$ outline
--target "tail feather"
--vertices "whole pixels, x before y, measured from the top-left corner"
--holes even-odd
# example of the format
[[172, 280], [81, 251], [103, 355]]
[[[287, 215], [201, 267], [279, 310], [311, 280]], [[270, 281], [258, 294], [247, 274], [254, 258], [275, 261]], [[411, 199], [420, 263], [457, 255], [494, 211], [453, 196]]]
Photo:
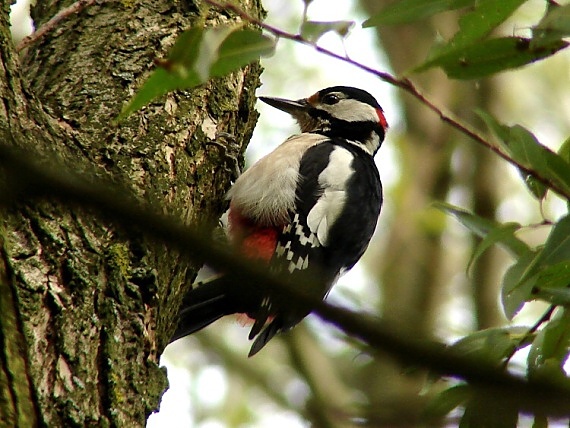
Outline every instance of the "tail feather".
[[178, 315], [178, 323], [175, 331], [170, 340], [171, 342], [196, 332], [209, 325], [224, 316], [237, 313], [245, 313], [256, 318], [250, 334], [250, 339], [255, 339], [248, 356], [253, 356], [263, 348], [275, 335], [284, 330], [288, 330], [302, 318], [286, 321], [278, 315], [266, 326], [267, 321], [271, 315], [269, 307], [263, 305], [261, 296], [243, 295], [227, 277], [223, 276], [208, 282], [200, 284], [187, 293]]
[[234, 301], [229, 295], [227, 282], [222, 277], [213, 281], [206, 283], [200, 285], [188, 292], [184, 299], [184, 302], [178, 316], [178, 322], [176, 330], [170, 340], [172, 342], [180, 338], [198, 331], [214, 322], [223, 316], [235, 313], [238, 311]]
[[249, 358], [254, 355], [258, 352], [278, 333], [282, 330], [282, 323], [280, 319], [275, 319], [258, 335], [253, 344], [248, 355]]
[[255, 313], [255, 321], [253, 325], [249, 334], [248, 339], [251, 340], [259, 334], [262, 329], [265, 325], [270, 315], [268, 307], [262, 307], [262, 309]]

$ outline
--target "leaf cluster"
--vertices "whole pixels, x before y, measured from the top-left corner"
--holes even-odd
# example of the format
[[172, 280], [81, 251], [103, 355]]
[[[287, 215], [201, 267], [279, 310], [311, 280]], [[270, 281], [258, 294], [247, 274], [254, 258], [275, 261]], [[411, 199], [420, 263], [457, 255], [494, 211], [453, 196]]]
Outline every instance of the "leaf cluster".
[[403, 24], [420, 21], [438, 13], [460, 9], [469, 8], [468, 12], [464, 13], [459, 20], [459, 30], [450, 40], [435, 45], [424, 63], [415, 67], [412, 71], [417, 72], [440, 66], [451, 79], [471, 79], [485, 77], [502, 71], [519, 67], [545, 58], [568, 46], [564, 38], [570, 36], [570, 5], [553, 7], [549, 8], [541, 20], [532, 27], [532, 37], [522, 37], [508, 36], [492, 37], [494, 31], [512, 15], [526, 0], [401, 0], [392, 4], [364, 22], [363, 27]]

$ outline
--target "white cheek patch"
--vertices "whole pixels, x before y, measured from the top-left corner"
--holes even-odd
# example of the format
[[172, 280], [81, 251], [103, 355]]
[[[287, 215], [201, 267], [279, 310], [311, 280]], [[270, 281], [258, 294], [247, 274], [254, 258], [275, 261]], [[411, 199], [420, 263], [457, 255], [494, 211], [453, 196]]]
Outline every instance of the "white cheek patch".
[[369, 105], [353, 99], [342, 99], [336, 104], [331, 106], [327, 105], [320, 106], [326, 111], [330, 113], [336, 118], [350, 122], [364, 122], [369, 121], [374, 122], [378, 122], [379, 120], [377, 112], [375, 108]]
[[346, 199], [346, 191], [347, 183], [350, 179], [354, 171], [352, 167], [353, 155], [347, 150], [338, 146], [331, 152], [328, 166], [320, 173], [318, 180], [319, 184], [323, 190], [323, 194], [308, 214], [307, 221], [309, 228], [317, 237], [321, 245], [326, 246], [329, 236], [330, 229], [335, 223], [342, 212]]

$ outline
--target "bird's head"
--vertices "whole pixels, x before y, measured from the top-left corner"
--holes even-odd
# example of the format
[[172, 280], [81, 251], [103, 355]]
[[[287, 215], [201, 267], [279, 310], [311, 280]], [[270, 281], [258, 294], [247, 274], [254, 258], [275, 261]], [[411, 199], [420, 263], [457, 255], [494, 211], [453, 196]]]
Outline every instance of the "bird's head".
[[260, 100], [293, 116], [299, 124], [302, 132], [319, 133], [332, 137], [342, 138], [359, 146], [368, 153], [373, 156], [381, 145], [388, 127], [382, 108], [373, 96], [361, 89], [344, 86], [336, 86], [320, 90], [306, 99], [292, 100], [270, 97], [259, 97]]

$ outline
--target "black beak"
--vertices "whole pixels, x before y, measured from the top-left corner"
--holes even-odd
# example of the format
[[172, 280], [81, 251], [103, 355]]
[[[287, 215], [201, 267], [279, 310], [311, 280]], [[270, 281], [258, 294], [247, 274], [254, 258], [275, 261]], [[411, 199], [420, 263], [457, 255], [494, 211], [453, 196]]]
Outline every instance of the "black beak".
[[295, 116], [308, 110], [310, 106], [306, 99], [301, 99], [296, 101], [279, 98], [271, 97], [258, 97], [258, 99], [270, 105], [271, 106]]

